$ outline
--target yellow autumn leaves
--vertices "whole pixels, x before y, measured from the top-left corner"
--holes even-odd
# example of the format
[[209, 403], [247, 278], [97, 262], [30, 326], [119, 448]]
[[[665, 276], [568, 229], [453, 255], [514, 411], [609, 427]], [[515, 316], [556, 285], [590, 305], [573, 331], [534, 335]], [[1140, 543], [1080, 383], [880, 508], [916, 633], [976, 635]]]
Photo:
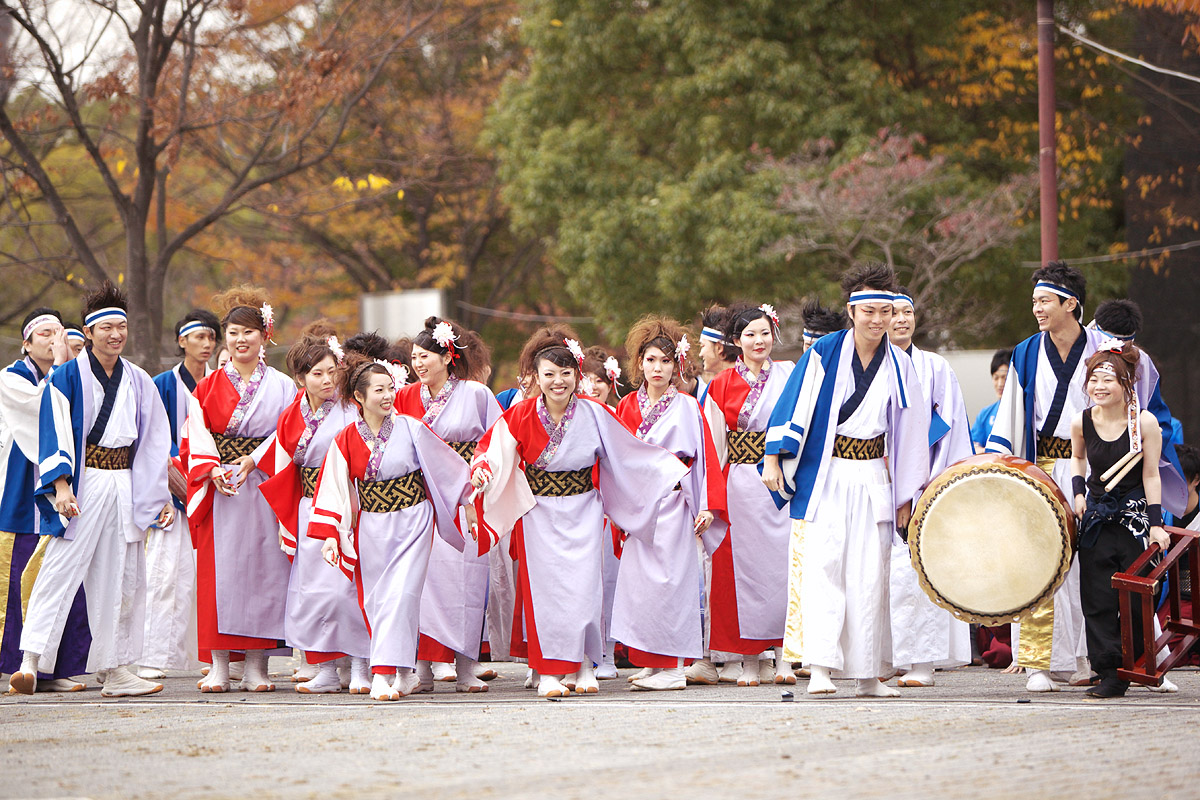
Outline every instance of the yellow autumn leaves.
[[[334, 179], [332, 183], [333, 188], [346, 193], [365, 191], [379, 191], [392, 185], [390, 179], [370, 173], [364, 178], [353, 179], [347, 176], [340, 176]], [[399, 189], [396, 194], [397, 199], [403, 199], [405, 194], [403, 189]]]

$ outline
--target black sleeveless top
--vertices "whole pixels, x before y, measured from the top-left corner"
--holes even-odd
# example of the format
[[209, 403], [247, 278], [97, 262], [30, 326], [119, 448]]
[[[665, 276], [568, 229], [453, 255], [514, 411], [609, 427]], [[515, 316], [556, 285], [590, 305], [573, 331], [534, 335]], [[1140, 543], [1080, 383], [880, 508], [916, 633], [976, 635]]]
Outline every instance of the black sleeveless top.
[[[1131, 448], [1128, 427], [1116, 441], [1103, 440], [1098, 434], [1092, 421], [1092, 408], [1083, 410], [1083, 434], [1090, 471], [1087, 483], [1089, 498], [1098, 498], [1104, 494], [1104, 482], [1100, 476], [1127, 454]], [[1114, 489], [1114, 494], [1118, 497], [1123, 497], [1142, 487], [1142, 465], [1140, 464], [1131, 469]]]

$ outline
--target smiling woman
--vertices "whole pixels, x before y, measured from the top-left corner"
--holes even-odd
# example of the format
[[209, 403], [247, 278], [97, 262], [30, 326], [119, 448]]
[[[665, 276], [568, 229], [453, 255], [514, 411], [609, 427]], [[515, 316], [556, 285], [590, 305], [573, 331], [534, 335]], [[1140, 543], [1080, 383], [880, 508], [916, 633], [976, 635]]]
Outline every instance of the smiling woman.
[[296, 399], [297, 388], [292, 379], [268, 366], [261, 358], [274, 321], [264, 291], [251, 287], [237, 287], [215, 297], [215, 304], [223, 310], [222, 327], [231, 358], [222, 368], [199, 381], [191, 401], [180, 452], [188, 482], [187, 507], [196, 542], [198, 584], [197, 605], [200, 658], [214, 665], [199, 689], [204, 692], [228, 692], [230, 651], [245, 652], [246, 667], [240, 689], [248, 691], [273, 691], [267, 675], [267, 652], [283, 639], [289, 563], [279, 548], [278, 524], [270, 506], [258, 489], [264, 476], [255, 468], [267, 455], [282, 412]]

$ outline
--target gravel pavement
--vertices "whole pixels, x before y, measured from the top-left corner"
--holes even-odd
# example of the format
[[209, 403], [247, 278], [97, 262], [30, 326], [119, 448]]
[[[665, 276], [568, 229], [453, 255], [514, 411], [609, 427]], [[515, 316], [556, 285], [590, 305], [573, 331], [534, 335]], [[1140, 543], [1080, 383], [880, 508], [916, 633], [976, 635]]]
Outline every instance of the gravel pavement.
[[[1023, 678], [976, 667], [937, 673], [937, 687], [906, 690], [900, 700], [857, 699], [851, 682], [840, 682], [837, 696], [810, 699], [799, 687], [691, 687], [683, 692], [631, 693], [625, 680], [601, 682], [601, 694], [547, 702], [522, 688], [524, 666], [499, 663], [500, 676], [485, 695], [454, 694], [453, 684], [439, 684], [435, 693], [383, 704], [347, 694], [301, 697], [282, 679], [271, 694], [200, 695], [193, 674], [173, 673], [158, 696], [127, 700], [103, 700], [93, 682], [83, 694], [0, 698], [0, 798], [461, 798], [563, 798], [633, 800], [666, 797], [884, 797], [1193, 798], [1200, 795], [1200, 670], [1173, 671], [1180, 693], [1164, 696], [1136, 687], [1123, 700], [1089, 701], [1078, 688], [1047, 695], [1026, 694]], [[288, 661], [274, 658], [271, 668], [286, 670]], [[795, 690], [795, 700], [783, 702], [782, 689]]]

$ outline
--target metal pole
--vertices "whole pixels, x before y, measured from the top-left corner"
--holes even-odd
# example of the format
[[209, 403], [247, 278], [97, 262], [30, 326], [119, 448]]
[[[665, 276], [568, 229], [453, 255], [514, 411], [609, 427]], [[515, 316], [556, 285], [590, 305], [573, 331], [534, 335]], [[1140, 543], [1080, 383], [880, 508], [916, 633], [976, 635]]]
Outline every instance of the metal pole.
[[1054, 33], [1053, 0], [1037, 0], [1038, 65], [1039, 109], [1038, 121], [1039, 139], [1040, 210], [1041, 236], [1041, 263], [1045, 264], [1058, 258], [1058, 200], [1057, 196], [1054, 59]]

